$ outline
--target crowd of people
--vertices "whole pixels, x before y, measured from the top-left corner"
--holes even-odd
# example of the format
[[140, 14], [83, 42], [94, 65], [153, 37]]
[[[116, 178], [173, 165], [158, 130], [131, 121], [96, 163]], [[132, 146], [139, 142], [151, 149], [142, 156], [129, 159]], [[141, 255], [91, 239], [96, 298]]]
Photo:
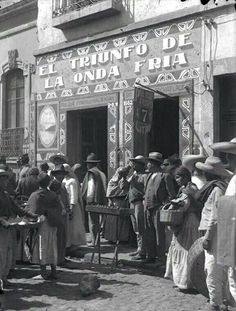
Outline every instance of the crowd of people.
[[[200, 237], [205, 255], [205, 266], [206, 282], [209, 295], [208, 310], [227, 310], [227, 305], [236, 306], [236, 259], [235, 252], [236, 238], [235, 213], [236, 193], [236, 138], [229, 142], [215, 143], [211, 147], [215, 152], [227, 154], [228, 168], [218, 156], [187, 155], [180, 159], [176, 154], [164, 160], [160, 152], [150, 152], [147, 158], [141, 155], [131, 158], [128, 166], [119, 167], [107, 184], [106, 177], [100, 168], [99, 161], [94, 153], [88, 154], [86, 162], [87, 170], [84, 175], [80, 163], [70, 167], [65, 156], [61, 154], [55, 154], [46, 162], [40, 164], [39, 168], [30, 166], [28, 155], [22, 155], [17, 183], [12, 171], [7, 165], [4, 156], [0, 160], [0, 271], [1, 289], [8, 285], [8, 277], [17, 260], [24, 260], [26, 255], [29, 261], [40, 266], [40, 278], [52, 280], [57, 278], [57, 266], [66, 265], [66, 255], [82, 245], [96, 245], [97, 234], [102, 234], [105, 239], [111, 242], [117, 242], [117, 231], [119, 241], [129, 241], [131, 225], [137, 244], [137, 250], [129, 255], [133, 260], [142, 261], [146, 263], [159, 263], [165, 265], [166, 269], [164, 277], [172, 280], [179, 291], [186, 292], [194, 287], [189, 276], [188, 257], [190, 248]], [[105, 205], [111, 208], [130, 208], [132, 212], [130, 218], [124, 217], [117, 222], [115, 216], [109, 215], [102, 219], [102, 226], [100, 226], [101, 218], [99, 214], [85, 211], [85, 206], [90, 204]], [[181, 216], [181, 221], [166, 224], [161, 217], [162, 210], [171, 214], [177, 210]], [[20, 230], [13, 225], [18, 217], [27, 219], [32, 226]], [[86, 231], [90, 232], [91, 241], [86, 241]], [[50, 274], [47, 270], [48, 265], [51, 269]]]

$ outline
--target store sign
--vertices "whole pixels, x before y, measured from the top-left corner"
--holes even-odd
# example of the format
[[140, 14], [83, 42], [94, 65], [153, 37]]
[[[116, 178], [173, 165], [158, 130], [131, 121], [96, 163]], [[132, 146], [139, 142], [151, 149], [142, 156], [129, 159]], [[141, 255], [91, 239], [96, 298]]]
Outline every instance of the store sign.
[[142, 88], [135, 87], [134, 94], [134, 122], [136, 131], [141, 134], [146, 134], [150, 131], [152, 122], [153, 107], [154, 93], [150, 91], [142, 89]]
[[0, 151], [1, 155], [3, 155], [7, 157], [17, 157], [23, 153], [24, 135], [24, 128], [13, 128], [11, 129], [4, 129], [0, 131]]
[[[69, 97], [75, 95], [84, 95], [84, 94], [105, 92], [111, 90], [116, 90], [125, 89], [133, 86], [135, 82], [140, 82], [146, 85], [178, 81], [199, 77], [200, 49], [200, 25], [199, 21], [193, 20], [159, 28], [151, 29], [138, 33], [130, 34], [125, 37], [119, 37], [103, 42], [94, 43], [88, 46], [81, 46], [53, 54], [42, 56], [37, 59], [37, 74], [39, 78], [37, 93], [47, 93], [45, 99], [50, 99], [60, 97]], [[39, 96], [38, 100], [43, 99]]]

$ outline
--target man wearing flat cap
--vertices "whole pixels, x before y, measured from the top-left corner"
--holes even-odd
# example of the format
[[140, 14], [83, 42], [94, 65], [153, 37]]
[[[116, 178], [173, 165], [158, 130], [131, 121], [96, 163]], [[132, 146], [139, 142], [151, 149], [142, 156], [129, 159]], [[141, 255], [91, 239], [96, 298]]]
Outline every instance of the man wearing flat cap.
[[[104, 205], [107, 203], [106, 194], [106, 177], [104, 173], [98, 168], [98, 163], [100, 163], [95, 153], [90, 153], [87, 157], [86, 164], [88, 169], [83, 182], [82, 187], [82, 193], [83, 199], [86, 204], [95, 204]], [[94, 213], [88, 213], [89, 223], [89, 230], [91, 235], [92, 243], [93, 245], [95, 242], [96, 236], [98, 232], [99, 224], [99, 215]]]
[[145, 208], [145, 223], [146, 229], [145, 236], [147, 252], [147, 257], [146, 261], [149, 263], [155, 262], [157, 256], [161, 262], [165, 261], [165, 229], [162, 223], [160, 223], [160, 208], [164, 202], [169, 200], [175, 198], [176, 194], [175, 189], [173, 182], [173, 178], [168, 174], [162, 172], [161, 167], [163, 160], [162, 154], [158, 152], [150, 152], [148, 159], [147, 167], [150, 173], [147, 177], [145, 188], [144, 206]]

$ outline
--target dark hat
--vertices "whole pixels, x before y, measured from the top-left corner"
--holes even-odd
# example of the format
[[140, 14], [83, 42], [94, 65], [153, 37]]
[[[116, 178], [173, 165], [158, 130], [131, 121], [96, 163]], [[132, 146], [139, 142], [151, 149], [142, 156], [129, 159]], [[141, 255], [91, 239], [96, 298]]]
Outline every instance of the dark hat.
[[3, 176], [8, 177], [10, 174], [9, 170], [8, 172], [8, 167], [6, 165], [2, 164], [0, 164], [0, 177]]
[[51, 172], [52, 175], [54, 175], [58, 173], [62, 174], [67, 175], [67, 173], [63, 164], [58, 164], [60, 165], [56, 165], [55, 167]]
[[49, 175], [47, 173], [43, 172], [41, 172], [38, 176], [38, 180], [40, 187], [45, 188], [49, 185], [50, 181], [51, 180]]
[[145, 158], [141, 155], [137, 155], [136, 157], [128, 159], [130, 160], [130, 161], [143, 164], [145, 165]]
[[39, 171], [37, 167], [32, 167], [34, 168], [30, 168], [28, 174], [29, 176], [34, 175], [36, 176], [39, 175]]
[[49, 189], [54, 192], [55, 192], [61, 189], [61, 182], [57, 181], [59, 180], [53, 179], [50, 183]]
[[169, 165], [173, 166], [180, 165], [182, 164], [181, 159], [180, 159], [178, 154], [174, 154], [168, 157]]
[[55, 154], [49, 157], [49, 161], [55, 164], [55, 165], [60, 164], [68, 163], [67, 162], [67, 160], [66, 156], [62, 155], [64, 154], [58, 153], [56, 154]]
[[155, 161], [161, 163], [163, 162], [163, 157], [161, 153], [157, 152], [152, 152], [150, 153], [149, 154], [149, 155], [147, 159], [153, 161]]
[[97, 159], [97, 157], [95, 153], [90, 153], [87, 157], [86, 161], [84, 162], [89, 163], [97, 163], [101, 162], [101, 161]]
[[40, 164], [40, 168], [41, 170], [46, 172], [47, 171], [49, 170], [49, 166], [47, 162], [44, 162]]

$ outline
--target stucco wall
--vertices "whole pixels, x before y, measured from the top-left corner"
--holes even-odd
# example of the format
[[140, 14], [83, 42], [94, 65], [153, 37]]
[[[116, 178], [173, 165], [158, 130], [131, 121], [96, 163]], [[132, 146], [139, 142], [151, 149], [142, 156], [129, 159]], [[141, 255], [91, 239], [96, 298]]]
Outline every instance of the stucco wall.
[[184, 2], [177, 0], [123, 0], [121, 12], [120, 14], [83, 24], [68, 30], [63, 31], [52, 27], [52, 3], [48, 0], [38, 0], [38, 24], [39, 40], [40, 44], [39, 47], [42, 48], [66, 41], [70, 41], [95, 34], [126, 26], [130, 24], [146, 20], [147, 19], [156, 17], [158, 23], [158, 16], [162, 15], [166, 13], [175, 12], [190, 7], [195, 6], [199, 4], [199, 0], [191, 0]]

